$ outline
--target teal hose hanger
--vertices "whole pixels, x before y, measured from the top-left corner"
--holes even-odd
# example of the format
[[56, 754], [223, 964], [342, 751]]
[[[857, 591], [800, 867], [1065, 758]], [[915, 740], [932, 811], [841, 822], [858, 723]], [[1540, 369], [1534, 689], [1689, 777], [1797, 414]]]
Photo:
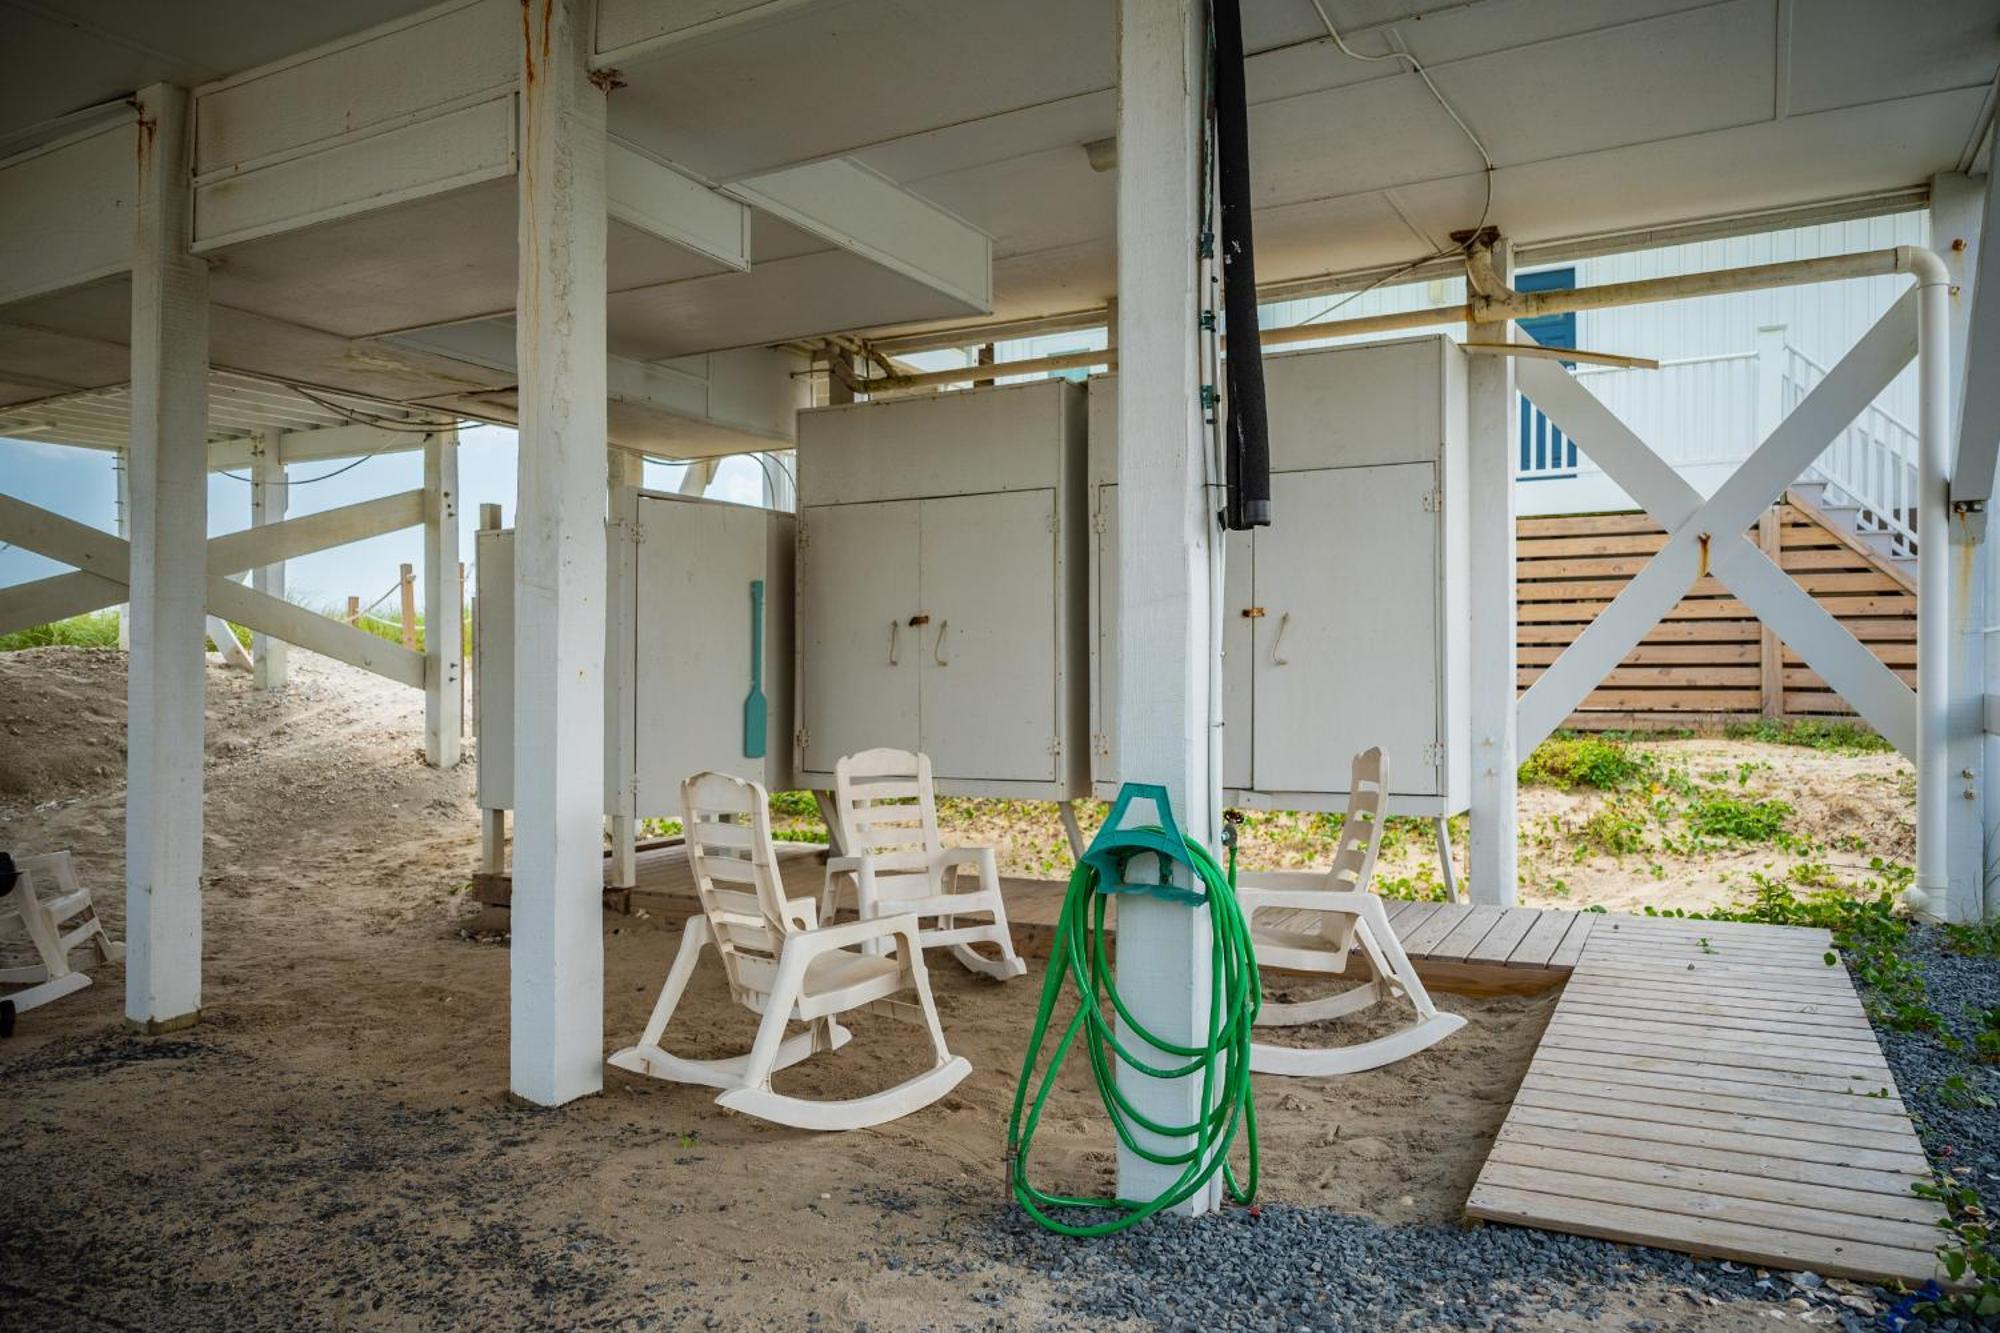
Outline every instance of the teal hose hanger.
[[[1261, 1002], [1261, 986], [1245, 918], [1236, 904], [1233, 837], [1227, 872], [1202, 845], [1185, 839], [1160, 785], [1125, 783], [1104, 823], [1071, 875], [1010, 1117], [1007, 1168], [1011, 1191], [1026, 1212], [1045, 1228], [1070, 1236], [1113, 1234], [1190, 1199], [1220, 1171], [1231, 1199], [1246, 1204], [1254, 1198], [1259, 1163], [1249, 1057], [1251, 1030]], [[1210, 914], [1212, 929], [1209, 1018], [1205, 1038], [1187, 1044], [1166, 1040], [1134, 1019], [1118, 989], [1105, 931], [1106, 909], [1113, 895], [1141, 894]], [[1029, 1182], [1029, 1161], [1037, 1126], [1065, 1059], [1081, 1037], [1097, 1092], [1121, 1144], [1148, 1162], [1181, 1168], [1173, 1184], [1149, 1201], [1047, 1194]], [[1155, 1080], [1199, 1079], [1202, 1113], [1193, 1124], [1162, 1124], [1141, 1112], [1116, 1082], [1120, 1062]], [[1042, 1069], [1042, 1054], [1066, 979], [1076, 983], [1077, 1003]], [[1247, 1169], [1242, 1183], [1227, 1160], [1239, 1131], [1247, 1141]], [[1114, 1210], [1113, 1218], [1087, 1223], [1064, 1220], [1058, 1212], [1084, 1208]], [[1146, 855], [1157, 859], [1157, 873], [1136, 881], [1128, 876], [1134, 861]], [[1153, 822], [1132, 823], [1134, 803], [1151, 805]], [[1171, 882], [1175, 865], [1186, 868], [1192, 887]], [[1186, 1145], [1177, 1149], [1154, 1146], [1162, 1139]]]

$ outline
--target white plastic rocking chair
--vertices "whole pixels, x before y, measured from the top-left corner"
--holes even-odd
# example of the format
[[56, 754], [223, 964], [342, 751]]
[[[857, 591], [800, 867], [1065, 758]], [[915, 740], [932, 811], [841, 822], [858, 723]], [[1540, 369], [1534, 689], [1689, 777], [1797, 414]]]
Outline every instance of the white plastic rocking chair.
[[[946, 947], [969, 970], [1001, 980], [1025, 974], [1026, 965], [1013, 946], [1004, 908], [993, 847], [943, 847], [938, 830], [931, 761], [926, 755], [881, 747], [841, 758], [835, 766], [835, 803], [844, 855], [828, 858], [820, 919], [834, 920], [845, 885], [853, 884], [858, 913], [864, 920], [883, 912], [908, 913], [926, 922], [920, 935], [924, 948]], [[957, 888], [958, 871], [966, 866], [975, 869], [979, 888], [963, 892]], [[997, 947], [998, 957], [989, 957], [972, 947], [983, 942]]]
[[[812, 900], [786, 898], [771, 840], [767, 793], [760, 784], [708, 771], [683, 782], [684, 837], [702, 913], [688, 920], [667, 980], [640, 1041], [608, 1058], [615, 1067], [662, 1079], [723, 1089], [718, 1105], [794, 1128], [845, 1131], [882, 1124], [928, 1106], [970, 1074], [970, 1062], [950, 1054], [938, 1019], [913, 915], [873, 917], [842, 925], [818, 926]], [[936, 1056], [933, 1068], [885, 1091], [850, 1100], [823, 1100], [778, 1094], [771, 1087], [772, 1074], [819, 1052], [837, 1049], [852, 1039], [835, 1015], [873, 1006], [926, 1027]], [[701, 1061], [671, 1054], [660, 1043], [705, 946], [711, 943], [721, 957], [734, 1001], [762, 1017], [747, 1055]], [[890, 942], [893, 951], [869, 953], [856, 946]], [[790, 1022], [805, 1023], [809, 1030], [786, 1037]], [[890, 998], [913, 989], [916, 1005]]]
[[[1399, 1030], [1369, 1041], [1331, 1047], [1293, 1047], [1252, 1042], [1250, 1064], [1254, 1072], [1299, 1076], [1340, 1075], [1381, 1067], [1427, 1048], [1465, 1026], [1464, 1017], [1437, 1010], [1390, 926], [1382, 898], [1368, 891], [1384, 828], [1389, 764], [1379, 747], [1355, 756], [1351, 771], [1350, 798], [1332, 866], [1326, 873], [1272, 872], [1239, 876], [1237, 898], [1251, 930], [1254, 951], [1261, 966], [1341, 976], [1357, 943], [1373, 973], [1366, 983], [1319, 999], [1290, 1004], [1264, 1003], [1256, 1026], [1294, 1026], [1328, 1021], [1354, 1014], [1384, 1000], [1405, 1000], [1414, 1011], [1413, 1022]], [[1259, 913], [1313, 913], [1308, 923], [1258, 926]]]
[[18, 924], [33, 944], [42, 962], [35, 966], [0, 968], [0, 983], [27, 987], [0, 996], [17, 1013], [28, 1011], [89, 986], [92, 978], [70, 966], [70, 954], [88, 943], [101, 963], [109, 964], [123, 959], [124, 948], [110, 939], [96, 915], [89, 891], [79, 886], [69, 851], [24, 857], [15, 863], [17, 876], [11, 888], [0, 893], [0, 928]]

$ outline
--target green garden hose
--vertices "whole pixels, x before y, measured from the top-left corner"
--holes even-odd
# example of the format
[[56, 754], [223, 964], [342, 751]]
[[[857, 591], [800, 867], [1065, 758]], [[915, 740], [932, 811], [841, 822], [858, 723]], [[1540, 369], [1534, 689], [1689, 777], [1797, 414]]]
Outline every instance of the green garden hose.
[[[1234, 898], [1235, 851], [1232, 839], [1227, 873], [1204, 847], [1181, 837], [1163, 788], [1126, 783], [1105, 823], [1071, 876], [1010, 1118], [1007, 1168], [1014, 1197], [1039, 1224], [1062, 1235], [1098, 1236], [1120, 1231], [1191, 1198], [1221, 1169], [1230, 1198], [1248, 1204], [1255, 1195], [1259, 1156], [1250, 1086], [1250, 1031], [1261, 1002], [1261, 989], [1247, 924]], [[1210, 912], [1213, 944], [1208, 1032], [1204, 1043], [1188, 1045], [1163, 1040], [1136, 1021], [1120, 995], [1106, 947], [1104, 922], [1110, 894], [1142, 893]], [[1035, 1188], [1028, 1180], [1028, 1161], [1037, 1125], [1066, 1055], [1082, 1034], [1099, 1094], [1117, 1135], [1128, 1150], [1154, 1164], [1182, 1167], [1179, 1177], [1160, 1196], [1144, 1201], [1052, 1195]], [[1138, 1111], [1115, 1081], [1119, 1061], [1155, 1079], [1174, 1080], [1199, 1076], [1206, 1114], [1187, 1126], [1158, 1123]], [[1065, 978], [1075, 980], [1079, 1001], [1030, 1100], [1029, 1092]], [[1159, 882], [1134, 884], [1124, 881], [1125, 865], [1146, 853], [1159, 859]], [[1133, 799], [1153, 801], [1160, 823], [1127, 828], [1122, 820]], [[1227, 1159], [1240, 1126], [1249, 1145], [1246, 1183], [1240, 1185]], [[1118, 1216], [1091, 1224], [1067, 1223], [1054, 1214], [1068, 1208], [1116, 1209]], [[1120, 1041], [1120, 1031], [1153, 1049], [1183, 1063], [1166, 1066], [1147, 1063]], [[1184, 1151], [1162, 1151], [1139, 1141], [1138, 1130], [1173, 1141], [1190, 1140]], [[1170, 862], [1188, 867], [1199, 889], [1169, 883]]]

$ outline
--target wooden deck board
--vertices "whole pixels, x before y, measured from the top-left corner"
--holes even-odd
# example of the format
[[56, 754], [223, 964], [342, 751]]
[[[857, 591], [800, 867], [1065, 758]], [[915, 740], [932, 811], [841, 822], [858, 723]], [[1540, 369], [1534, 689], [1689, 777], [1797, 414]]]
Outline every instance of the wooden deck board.
[[[1667, 919], [1583, 916], [1548, 954], [1551, 964], [1573, 952], [1573, 972], [1467, 1205], [1468, 1216], [1848, 1277], [1919, 1282], [1936, 1276], [1937, 1204], [1913, 1196], [1910, 1185], [1929, 1176], [1928, 1162], [1846, 971], [1824, 961], [1831, 942], [1823, 931]], [[1536, 926], [1538, 949], [1545, 947], [1554, 927]]]

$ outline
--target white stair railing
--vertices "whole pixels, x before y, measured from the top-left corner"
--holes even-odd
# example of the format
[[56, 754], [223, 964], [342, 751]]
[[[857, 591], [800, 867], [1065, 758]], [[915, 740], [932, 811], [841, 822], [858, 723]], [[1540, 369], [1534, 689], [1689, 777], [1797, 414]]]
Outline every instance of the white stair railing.
[[[1891, 555], [1915, 556], [1919, 547], [1915, 527], [1918, 498], [1918, 435], [1914, 429], [1878, 405], [1870, 405], [1835, 438], [1804, 478], [1826, 484], [1826, 500], [1835, 507], [1854, 505], [1857, 531], [1887, 535]], [[1826, 368], [1787, 343], [1781, 361], [1781, 394], [1784, 413], [1793, 411], [1826, 375]]]

